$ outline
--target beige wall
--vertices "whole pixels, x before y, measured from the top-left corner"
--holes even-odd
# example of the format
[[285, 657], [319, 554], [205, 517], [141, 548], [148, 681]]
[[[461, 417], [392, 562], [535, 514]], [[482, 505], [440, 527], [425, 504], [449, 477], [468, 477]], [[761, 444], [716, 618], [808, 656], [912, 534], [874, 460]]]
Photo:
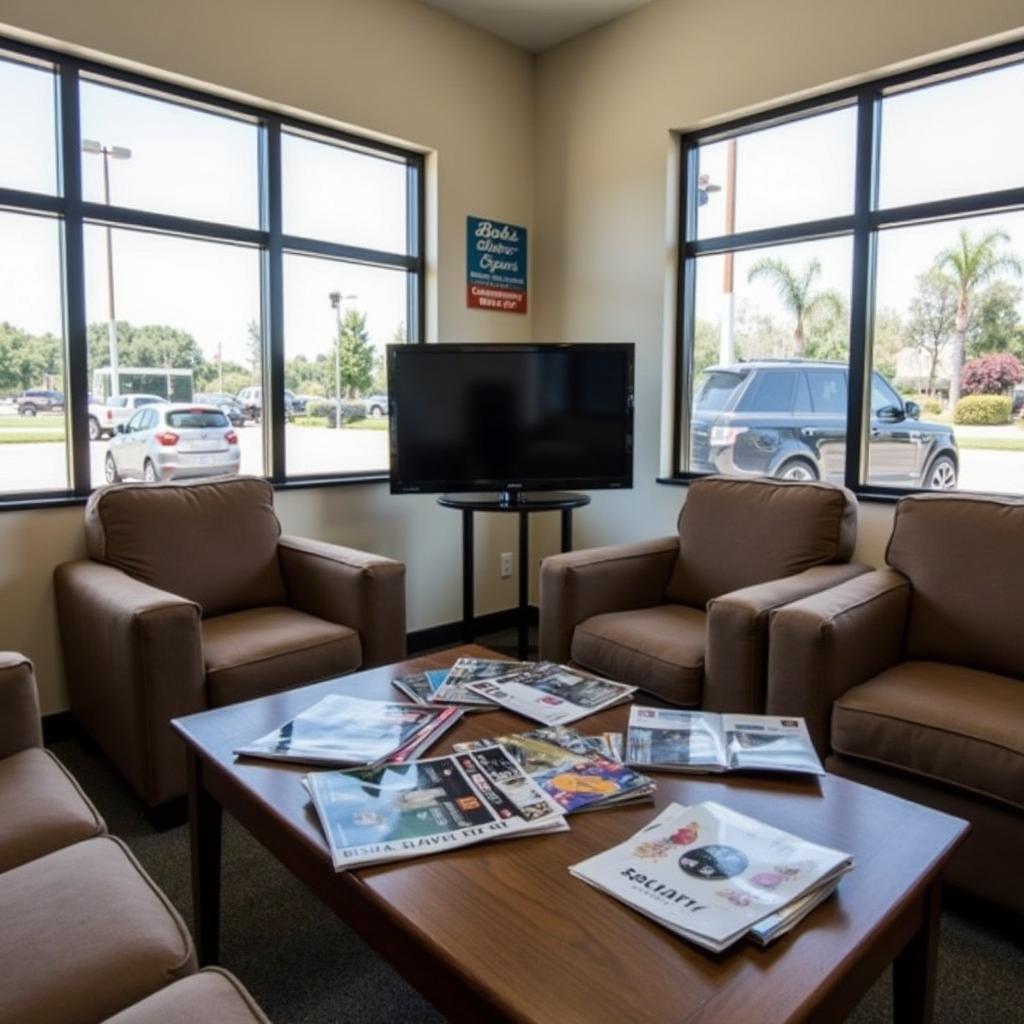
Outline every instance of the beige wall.
[[[571, 341], [633, 341], [638, 345], [636, 487], [631, 493], [597, 494], [590, 510], [579, 517], [579, 542], [600, 543], [670, 532], [685, 491], [653, 483], [657, 474], [669, 469], [666, 444], [670, 413], [663, 409], [673, 368], [662, 361], [675, 307], [670, 285], [676, 261], [673, 196], [677, 184], [671, 130], [685, 130], [852, 80], [873, 77], [884, 69], [1007, 32], [1021, 33], [1024, 11], [1018, 0], [705, 0], [660, 0], [544, 54], [538, 59], [536, 83], [535, 258], [535, 332], [538, 338]], [[862, 505], [860, 556], [879, 562], [892, 518], [888, 507]]]
[[[411, 0], [77, 0], [0, 0], [0, 35], [39, 34], [37, 41], [86, 51], [329, 120], [399, 139], [431, 152], [431, 218], [436, 224], [430, 255], [430, 337], [447, 341], [523, 341], [532, 338], [531, 317], [465, 309], [465, 218], [468, 213], [532, 225], [532, 58], [519, 50]], [[429, 497], [391, 498], [385, 484], [279, 493], [277, 503], [286, 531], [365, 547], [407, 562], [409, 627], [415, 630], [461, 617], [459, 515], [438, 508]], [[37, 662], [45, 712], [65, 707], [51, 584], [52, 567], [81, 550], [81, 508], [0, 513], [0, 648], [22, 649]], [[498, 552], [515, 548], [512, 523], [494, 519], [478, 524], [478, 613], [514, 605], [514, 581], [497, 579]]]

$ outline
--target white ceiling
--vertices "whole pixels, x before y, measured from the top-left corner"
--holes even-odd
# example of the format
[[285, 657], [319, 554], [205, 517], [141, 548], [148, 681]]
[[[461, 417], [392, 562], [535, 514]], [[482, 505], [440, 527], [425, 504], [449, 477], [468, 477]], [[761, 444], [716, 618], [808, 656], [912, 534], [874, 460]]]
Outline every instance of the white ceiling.
[[647, 4], [652, 0], [423, 0], [421, 1], [532, 52], [538, 52]]

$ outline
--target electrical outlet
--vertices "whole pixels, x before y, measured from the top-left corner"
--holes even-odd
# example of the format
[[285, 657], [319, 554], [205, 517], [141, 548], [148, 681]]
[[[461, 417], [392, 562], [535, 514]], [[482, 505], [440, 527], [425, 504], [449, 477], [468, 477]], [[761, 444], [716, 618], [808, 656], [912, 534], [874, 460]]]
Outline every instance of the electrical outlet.
[[513, 566], [512, 560], [513, 556], [511, 552], [505, 552], [500, 555], [500, 574], [501, 578], [508, 578], [512, 576]]

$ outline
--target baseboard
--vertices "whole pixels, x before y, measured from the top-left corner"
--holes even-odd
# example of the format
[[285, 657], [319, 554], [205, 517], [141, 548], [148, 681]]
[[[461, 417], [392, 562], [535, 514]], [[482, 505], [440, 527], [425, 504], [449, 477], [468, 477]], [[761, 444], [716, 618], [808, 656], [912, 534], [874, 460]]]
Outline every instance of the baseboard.
[[[407, 636], [407, 650], [410, 655], [462, 642], [463, 628], [461, 620], [409, 632]], [[508, 629], [515, 629], [518, 624], [518, 609], [511, 608], [474, 617], [474, 636], [479, 636]], [[539, 608], [531, 605], [528, 609], [528, 618], [531, 625], [537, 625], [539, 621]]]
[[73, 714], [66, 710], [42, 716], [42, 727], [44, 746], [70, 739], [79, 735], [80, 728]]

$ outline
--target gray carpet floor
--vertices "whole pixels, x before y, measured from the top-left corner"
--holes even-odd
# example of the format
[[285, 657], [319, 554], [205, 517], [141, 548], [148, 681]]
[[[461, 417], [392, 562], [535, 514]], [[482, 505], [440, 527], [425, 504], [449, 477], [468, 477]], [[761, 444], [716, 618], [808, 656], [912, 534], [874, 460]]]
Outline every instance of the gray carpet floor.
[[[221, 961], [245, 982], [274, 1024], [434, 1024], [443, 1018], [230, 818], [225, 817]], [[936, 1024], [1024, 1024], [1024, 936], [999, 931], [949, 911], [944, 914], [938, 983]], [[105, 818], [111, 832], [123, 838], [191, 926], [188, 833], [186, 825], [159, 834], [150, 827], [133, 795], [100, 753], [73, 738], [53, 744], [52, 749], [73, 772]], [[849, 1024], [881, 1024], [891, 1020], [889, 977], [883, 975], [849, 1018]]]

